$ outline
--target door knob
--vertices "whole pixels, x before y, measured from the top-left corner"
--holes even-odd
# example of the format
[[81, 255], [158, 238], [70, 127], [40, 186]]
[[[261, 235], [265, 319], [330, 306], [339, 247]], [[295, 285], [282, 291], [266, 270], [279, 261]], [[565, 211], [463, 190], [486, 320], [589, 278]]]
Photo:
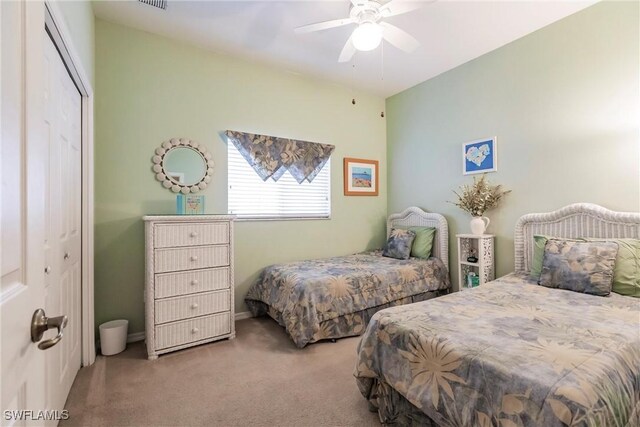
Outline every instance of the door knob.
[[70, 254], [69, 252], [65, 252], [64, 257], [62, 257], [66, 260], [70, 258]]
[[37, 309], [33, 315], [31, 323], [31, 340], [35, 343], [40, 341], [47, 330], [57, 328], [58, 333], [54, 338], [43, 341], [38, 344], [38, 349], [45, 350], [54, 346], [63, 338], [63, 329], [67, 326], [68, 320], [67, 316], [65, 315], [54, 317], [46, 317], [44, 309]]
[[44, 270], [44, 271], [46, 274], [50, 274], [52, 270], [51, 266], [46, 266]]

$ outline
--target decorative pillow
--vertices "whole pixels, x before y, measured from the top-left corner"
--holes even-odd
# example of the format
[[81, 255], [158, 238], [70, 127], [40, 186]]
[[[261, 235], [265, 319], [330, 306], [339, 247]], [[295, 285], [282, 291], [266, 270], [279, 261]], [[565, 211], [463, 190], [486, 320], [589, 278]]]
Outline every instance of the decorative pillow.
[[402, 228], [400, 229], [407, 229], [416, 233], [416, 236], [412, 244], [410, 256], [413, 257], [425, 259], [431, 256], [433, 241], [435, 235], [436, 229], [432, 227], [414, 226], [416, 227]]
[[545, 246], [542, 272], [538, 283], [543, 286], [564, 289], [596, 295], [605, 296], [611, 292], [614, 266], [618, 250], [618, 244], [611, 242], [582, 242], [549, 238]]
[[534, 250], [533, 254], [532, 263], [530, 270], [531, 277], [536, 280], [539, 280], [542, 270], [545, 247], [546, 244], [549, 239], [558, 239], [566, 241], [579, 242], [583, 242], [587, 240], [583, 239], [575, 239], [567, 238], [555, 237], [544, 235], [534, 235]]
[[616, 259], [613, 278], [612, 291], [620, 294], [640, 298], [640, 240], [628, 238], [618, 239], [608, 239], [586, 238], [585, 241], [607, 241], [617, 243], [619, 248]]
[[409, 230], [405, 230], [396, 228], [392, 228], [391, 232], [382, 253], [383, 256], [399, 259], [409, 259], [411, 252], [412, 244], [416, 236], [416, 232]]

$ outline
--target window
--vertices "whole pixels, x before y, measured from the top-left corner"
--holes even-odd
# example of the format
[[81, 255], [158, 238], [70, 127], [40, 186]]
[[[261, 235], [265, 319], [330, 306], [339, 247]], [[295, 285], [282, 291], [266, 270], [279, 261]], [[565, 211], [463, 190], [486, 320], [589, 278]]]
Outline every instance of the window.
[[242, 218], [330, 218], [330, 158], [311, 183], [304, 181], [301, 185], [294, 179], [288, 171], [276, 182], [269, 178], [266, 182], [262, 180], [242, 156], [233, 144], [228, 143], [228, 212]]

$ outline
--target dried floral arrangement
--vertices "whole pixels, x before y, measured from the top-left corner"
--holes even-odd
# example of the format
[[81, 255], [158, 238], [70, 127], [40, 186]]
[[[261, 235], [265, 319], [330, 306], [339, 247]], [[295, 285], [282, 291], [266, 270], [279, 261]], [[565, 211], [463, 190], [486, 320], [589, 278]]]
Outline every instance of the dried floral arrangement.
[[474, 216], [482, 216], [486, 211], [497, 207], [503, 197], [512, 190], [503, 190], [501, 185], [493, 185], [486, 179], [485, 174], [481, 174], [480, 178], [474, 177], [474, 181], [473, 185], [461, 185], [460, 193], [453, 191], [458, 198], [458, 202], [449, 202], [454, 204], [464, 211]]

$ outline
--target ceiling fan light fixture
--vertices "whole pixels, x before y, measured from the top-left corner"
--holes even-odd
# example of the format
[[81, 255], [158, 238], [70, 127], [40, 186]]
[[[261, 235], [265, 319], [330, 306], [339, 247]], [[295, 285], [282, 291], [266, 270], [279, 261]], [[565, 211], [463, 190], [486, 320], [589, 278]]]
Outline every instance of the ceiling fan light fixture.
[[369, 51], [375, 49], [380, 45], [383, 35], [383, 28], [376, 23], [370, 22], [364, 22], [357, 27], [353, 32], [352, 39], [353, 46], [360, 51]]

